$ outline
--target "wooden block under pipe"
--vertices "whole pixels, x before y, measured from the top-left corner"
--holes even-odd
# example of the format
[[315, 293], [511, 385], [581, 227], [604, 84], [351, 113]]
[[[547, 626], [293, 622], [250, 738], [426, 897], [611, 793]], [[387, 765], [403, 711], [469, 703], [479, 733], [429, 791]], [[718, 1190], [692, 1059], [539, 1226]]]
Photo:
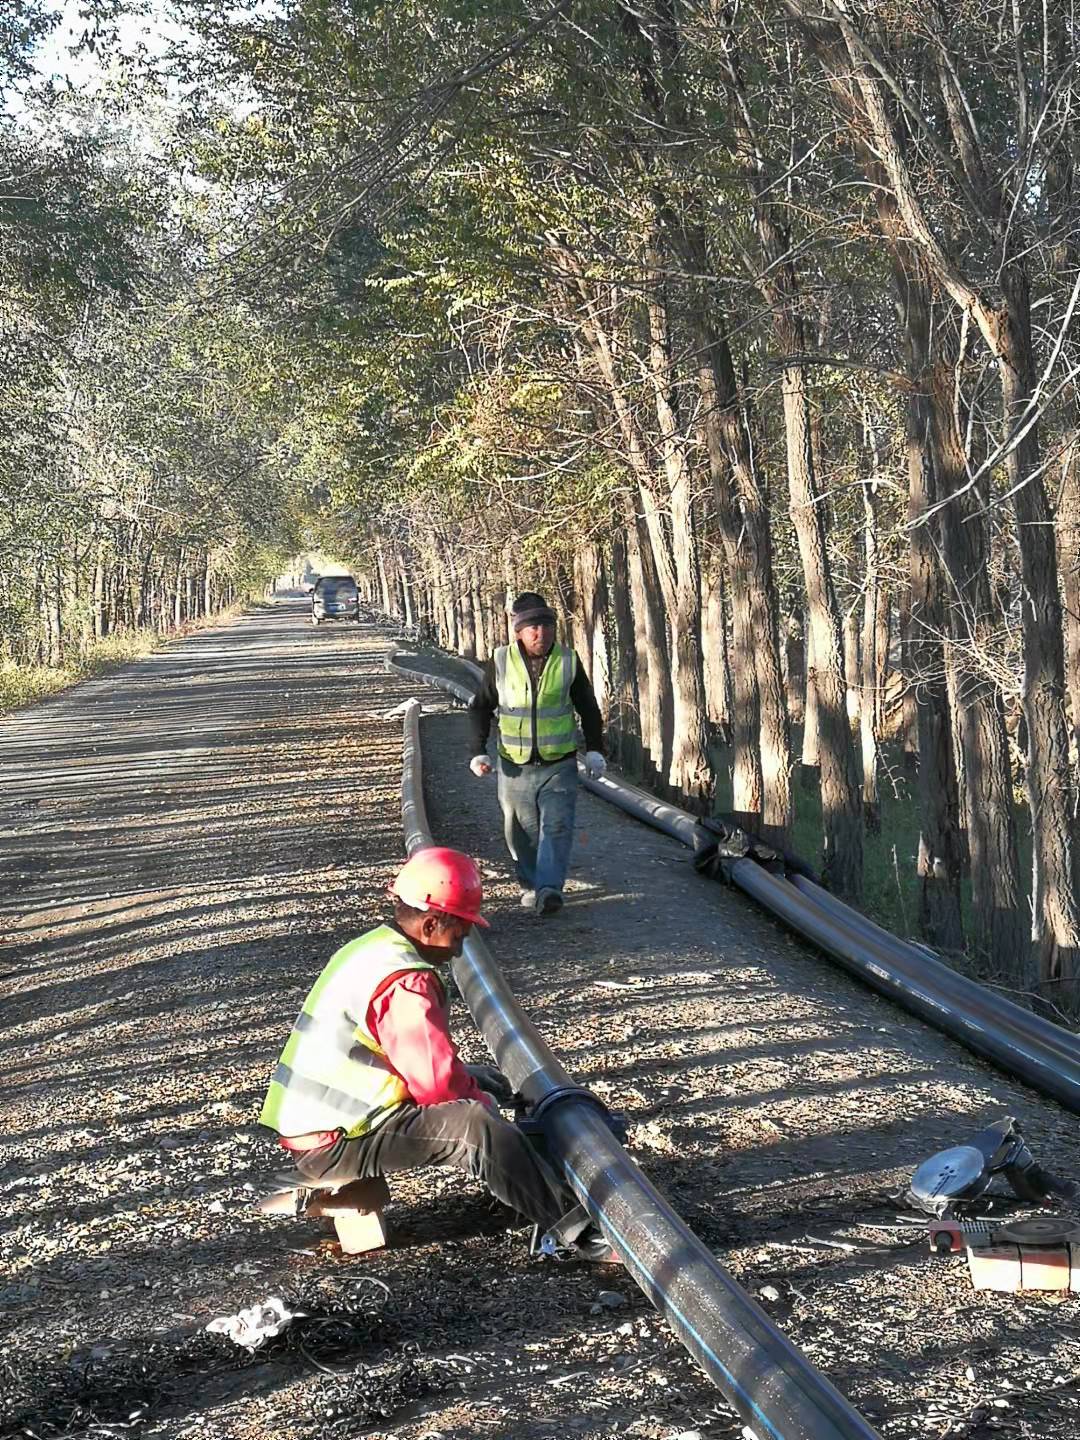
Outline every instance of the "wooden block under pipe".
[[383, 1247], [387, 1241], [387, 1231], [381, 1211], [371, 1211], [366, 1213], [353, 1212], [334, 1216], [334, 1225], [343, 1253], [352, 1255], [363, 1253]]
[[359, 1179], [331, 1192], [321, 1192], [312, 1198], [307, 1210], [308, 1215], [332, 1218], [343, 1253], [360, 1254], [385, 1246], [387, 1239], [387, 1232], [382, 1212], [391, 1195], [384, 1177], [370, 1179]]

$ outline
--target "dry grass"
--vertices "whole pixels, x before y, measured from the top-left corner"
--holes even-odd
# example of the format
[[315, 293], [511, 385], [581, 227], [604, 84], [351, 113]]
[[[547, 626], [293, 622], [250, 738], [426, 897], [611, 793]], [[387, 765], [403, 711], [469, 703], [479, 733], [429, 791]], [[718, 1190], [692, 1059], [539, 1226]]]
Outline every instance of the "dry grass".
[[143, 658], [169, 641], [219, 623], [247, 610], [267, 608], [268, 601], [248, 600], [233, 605], [212, 615], [189, 621], [165, 634], [149, 628], [117, 632], [94, 642], [85, 655], [68, 657], [61, 666], [25, 665], [10, 661], [0, 661], [0, 716], [51, 697], [83, 681], [106, 673], [120, 666]]

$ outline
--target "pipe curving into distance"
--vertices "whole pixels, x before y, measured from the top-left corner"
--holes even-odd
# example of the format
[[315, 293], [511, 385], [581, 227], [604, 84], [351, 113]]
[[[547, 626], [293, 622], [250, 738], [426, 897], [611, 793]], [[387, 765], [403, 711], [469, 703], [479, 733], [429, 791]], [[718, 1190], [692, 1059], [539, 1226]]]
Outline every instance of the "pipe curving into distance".
[[[772, 875], [750, 860], [739, 860], [732, 868], [732, 882], [871, 986], [922, 1019], [960, 1041], [971, 1050], [1080, 1114], [1080, 1039], [955, 972], [947, 965], [888, 935], [891, 944], [817, 903], [796, 884]], [[833, 897], [829, 897], [835, 907], [849, 909]]]
[[[1080, 1115], [1080, 1037], [974, 982], [920, 948], [893, 935], [801, 875], [783, 879], [749, 859], [736, 859], [727, 866], [731, 882], [756, 902], [877, 991], [1022, 1081]], [[715, 839], [686, 812], [625, 783], [610, 779], [590, 780], [582, 774], [582, 783], [597, 795], [697, 852]], [[462, 668], [463, 684], [420, 672], [394, 659], [395, 668], [440, 687], [471, 690], [470, 672]], [[454, 656], [445, 660], [453, 668]]]
[[[473, 934], [453, 967], [457, 984], [500, 1069], [529, 1103], [534, 1118], [542, 1118], [550, 1152], [561, 1162], [570, 1185], [603, 1230], [633, 1278], [744, 1421], [747, 1440], [878, 1440], [874, 1430], [768, 1319], [668, 1205], [625, 1152], [610, 1128], [604, 1105], [572, 1080], [520, 1007], [482, 939]], [[420, 701], [413, 700], [405, 710], [402, 797], [403, 825], [408, 853], [433, 842], [423, 798], [419, 729]]]

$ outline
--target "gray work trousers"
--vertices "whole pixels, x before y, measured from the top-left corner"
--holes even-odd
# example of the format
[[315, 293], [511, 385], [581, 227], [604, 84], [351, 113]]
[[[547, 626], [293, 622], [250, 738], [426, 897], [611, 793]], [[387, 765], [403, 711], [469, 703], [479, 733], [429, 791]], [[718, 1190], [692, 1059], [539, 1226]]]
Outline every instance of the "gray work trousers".
[[493, 1113], [484, 1103], [462, 1100], [427, 1106], [403, 1105], [371, 1133], [352, 1140], [342, 1136], [323, 1148], [296, 1153], [296, 1168], [303, 1180], [310, 1185], [342, 1185], [356, 1178], [371, 1178], [431, 1166], [452, 1166], [483, 1182], [494, 1196], [526, 1219], [548, 1231], [577, 1201], [517, 1126]]
[[541, 891], [548, 889], [562, 892], [567, 875], [573, 839], [578, 780], [576, 754], [554, 763], [517, 765], [500, 755], [498, 759], [498, 796], [503, 815], [506, 845], [514, 860], [518, 880], [523, 889]]

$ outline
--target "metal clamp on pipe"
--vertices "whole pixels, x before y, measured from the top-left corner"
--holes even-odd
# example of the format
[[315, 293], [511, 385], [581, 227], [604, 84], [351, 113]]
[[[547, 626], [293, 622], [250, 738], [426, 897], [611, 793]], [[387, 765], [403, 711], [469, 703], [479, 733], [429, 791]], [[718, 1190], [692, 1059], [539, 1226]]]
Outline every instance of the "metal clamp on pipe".
[[621, 1112], [613, 1112], [591, 1091], [580, 1085], [568, 1085], [549, 1090], [533, 1105], [523, 1095], [524, 1108], [515, 1118], [515, 1122], [524, 1133], [541, 1137], [546, 1140], [550, 1137], [549, 1122], [552, 1111], [561, 1104], [568, 1102], [589, 1106], [598, 1113], [603, 1122], [621, 1144], [627, 1143], [627, 1127], [625, 1119]]
[[697, 822], [692, 863], [698, 872], [728, 884], [733, 884], [732, 865], [740, 859], [751, 859], [770, 873], [787, 879], [796, 874], [820, 885], [820, 881], [808, 865], [792, 852], [768, 842], [748, 832], [725, 814], [701, 819]]

